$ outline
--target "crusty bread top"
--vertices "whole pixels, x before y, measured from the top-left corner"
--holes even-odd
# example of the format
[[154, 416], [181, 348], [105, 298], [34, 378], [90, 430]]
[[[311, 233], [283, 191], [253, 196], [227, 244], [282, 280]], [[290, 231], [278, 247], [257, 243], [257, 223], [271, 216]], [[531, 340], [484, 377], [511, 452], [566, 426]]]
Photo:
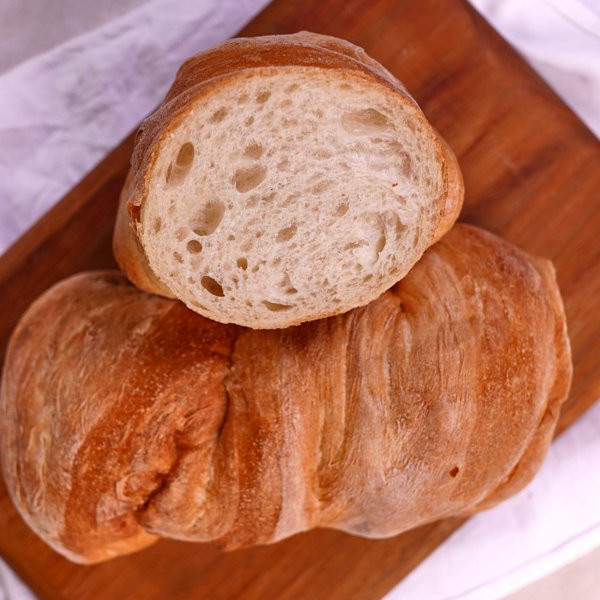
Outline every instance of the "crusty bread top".
[[389, 536], [439, 518], [467, 513], [489, 506], [519, 490], [530, 480], [545, 454], [572, 374], [563, 308], [550, 262], [532, 258], [497, 237], [472, 227], [457, 226], [430, 250], [402, 281], [365, 308], [281, 331], [255, 331], [205, 320], [177, 302], [148, 295], [131, 287], [118, 272], [84, 273], [56, 285], [33, 304], [17, 327], [9, 344], [0, 397], [0, 454], [8, 491], [25, 520], [45, 540], [74, 561], [93, 562], [134, 551], [161, 536], [200, 541], [214, 540], [230, 548], [273, 541], [313, 527], [330, 527], [369, 537]]
[[346, 311], [370, 301], [406, 274], [422, 253], [454, 223], [463, 200], [462, 180], [456, 159], [400, 83], [360, 49], [344, 41], [308, 33], [235, 40], [185, 61], [163, 105], [140, 128], [132, 160], [132, 181], [123, 194], [120, 225], [115, 232], [115, 255], [128, 277], [142, 289], [181, 299], [189, 308], [215, 320], [260, 328], [277, 328]]

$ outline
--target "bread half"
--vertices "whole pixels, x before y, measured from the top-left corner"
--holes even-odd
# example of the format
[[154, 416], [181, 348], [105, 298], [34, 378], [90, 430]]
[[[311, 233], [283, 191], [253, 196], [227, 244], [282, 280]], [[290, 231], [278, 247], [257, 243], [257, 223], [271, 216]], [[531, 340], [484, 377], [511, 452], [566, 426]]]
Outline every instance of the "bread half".
[[429, 246], [452, 226], [460, 209], [463, 195], [462, 178], [455, 158], [401, 84], [359, 48], [339, 39], [307, 33], [233, 40], [184, 62], [162, 106], [142, 125], [135, 145], [130, 180], [125, 188], [114, 242], [116, 259], [133, 283], [148, 291], [178, 298], [193, 310], [213, 320], [256, 328], [278, 328], [344, 312], [368, 303], [404, 276]]

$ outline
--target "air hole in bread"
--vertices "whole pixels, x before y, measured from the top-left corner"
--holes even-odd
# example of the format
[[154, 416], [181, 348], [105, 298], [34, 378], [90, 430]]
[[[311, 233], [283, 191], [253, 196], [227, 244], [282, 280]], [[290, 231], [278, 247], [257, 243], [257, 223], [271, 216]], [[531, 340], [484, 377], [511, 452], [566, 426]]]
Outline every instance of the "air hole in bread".
[[378, 254], [382, 252], [386, 244], [386, 237], [385, 235], [381, 235], [378, 240], [376, 246], [376, 251]]
[[212, 234], [219, 226], [223, 218], [225, 211], [225, 205], [218, 200], [212, 200], [205, 205], [196, 217], [191, 226], [195, 234], [199, 236], [207, 236]]
[[355, 134], [371, 134], [385, 131], [393, 128], [392, 124], [388, 118], [380, 112], [372, 108], [362, 109], [363, 110], [348, 111], [342, 114], [341, 121], [343, 128], [350, 133]]
[[189, 240], [186, 246], [188, 252], [194, 254], [198, 253], [202, 251], [202, 245], [199, 241], [195, 240]]
[[346, 250], [350, 250], [354, 249], [359, 248], [366, 245], [366, 241], [356, 241], [352, 242], [349, 242], [345, 244], [343, 249]]
[[235, 235], [231, 234], [230, 233], [227, 237], [227, 240], [230, 241], [234, 241], [235, 239]]
[[210, 122], [212, 123], [216, 123], [220, 122], [224, 119], [227, 114], [227, 109], [223, 107], [221, 107], [211, 115]]
[[263, 303], [269, 311], [278, 312], [288, 310], [294, 307], [292, 306], [294, 305], [287, 305], [268, 301], [264, 300]]
[[383, 226], [389, 232], [393, 232], [396, 239], [400, 239], [400, 238], [406, 230], [407, 226], [400, 220], [399, 214], [389, 210], [379, 214], [380, 226]]
[[241, 246], [241, 250], [245, 252], [248, 252], [253, 246], [253, 239], [252, 241], [251, 239], [247, 241]]
[[367, 282], [373, 278], [373, 275], [371, 274], [369, 274], [364, 277], [363, 278], [363, 282]]
[[415, 247], [417, 246], [420, 241], [421, 230], [419, 229], [418, 228], [413, 237], [412, 245]]
[[162, 226], [162, 222], [161, 218], [157, 217], [154, 222], [154, 233], [158, 233], [160, 230]]
[[457, 465], [450, 470], [449, 475], [454, 478], [455, 477], [458, 475], [459, 471], [459, 467]]
[[329, 188], [331, 187], [332, 183], [332, 182], [328, 180], [324, 180], [319, 182], [311, 189], [312, 194], [318, 195], [324, 192]]
[[195, 152], [193, 144], [188, 141], [181, 146], [175, 161], [175, 165], [178, 167], [190, 167], [193, 161]]
[[262, 156], [263, 152], [263, 148], [260, 144], [253, 142], [246, 147], [244, 151], [244, 155], [245, 157], [257, 160]]
[[285, 158], [278, 163], [276, 167], [278, 171], [282, 171], [286, 169], [289, 165], [289, 159]]
[[187, 175], [193, 162], [195, 152], [193, 144], [189, 142], [185, 142], [180, 148], [174, 163], [170, 164], [167, 170], [166, 177], [166, 182], [169, 184], [176, 184], [181, 182]]
[[183, 258], [180, 253], [177, 252], [173, 252], [173, 256], [178, 263], [183, 263]]
[[294, 118], [286, 118], [288, 117], [281, 119], [281, 127], [285, 129], [293, 127], [298, 125], [298, 120]]
[[254, 118], [255, 117], [251, 116], [247, 118], [245, 122], [245, 125], [248, 126], [252, 125], [254, 122]]
[[224, 297], [224, 292], [222, 286], [218, 282], [212, 278], [208, 276], [203, 276], [201, 279], [201, 285], [211, 294], [218, 297]]
[[407, 178], [413, 174], [413, 167], [412, 160], [408, 153], [400, 149], [403, 147], [398, 143], [389, 145], [390, 150], [394, 152], [398, 157], [400, 164], [399, 171], [403, 177]]
[[205, 306], [198, 302], [192, 299], [191, 304], [194, 306], [203, 310], [208, 310]]
[[262, 201], [265, 202], [269, 202], [273, 200], [276, 196], [276, 192], [272, 192], [268, 194], [264, 196], [263, 195]]
[[260, 165], [255, 165], [245, 168], [241, 168], [237, 170], [234, 176], [234, 183], [238, 192], [245, 193], [257, 187], [266, 177], [266, 168]]
[[298, 89], [299, 85], [295, 83], [290, 85], [285, 89], [285, 93], [290, 93]]
[[291, 106], [292, 104], [291, 98], [290, 100], [289, 98], [284, 100], [278, 105], [282, 108], [285, 108]]
[[396, 216], [395, 214], [395, 221], [394, 226], [396, 238], [399, 239], [402, 234], [406, 231], [407, 227], [400, 219], [397, 214]]
[[292, 295], [297, 293], [297, 289], [294, 287], [288, 274], [284, 272], [283, 276], [278, 285], [282, 288], [285, 294]]
[[293, 204], [299, 199], [300, 195], [296, 193], [297, 194], [292, 194], [287, 197], [281, 204], [282, 208]]
[[238, 104], [243, 104], [247, 102], [249, 98], [248, 94], [242, 94], [238, 99]]
[[341, 203], [336, 209], [333, 214], [334, 217], [341, 217], [347, 213], [350, 206], [346, 203]]
[[322, 148], [320, 148], [314, 151], [314, 155], [317, 159], [321, 160], [325, 160], [331, 158], [332, 154], [329, 150]]
[[297, 224], [293, 224], [289, 226], [280, 230], [278, 233], [276, 240], [279, 242], [283, 242], [288, 241], [296, 234], [297, 230]]
[[241, 257], [237, 259], [236, 263], [238, 267], [239, 268], [245, 271], [247, 269], [248, 265], [247, 259], [243, 257]]
[[256, 97], [256, 102], [259, 104], [263, 104], [268, 100], [271, 95], [271, 91], [266, 90], [265, 91], [259, 92]]
[[176, 238], [178, 241], [182, 241], [187, 237], [189, 229], [185, 228], [179, 228], [176, 232]]

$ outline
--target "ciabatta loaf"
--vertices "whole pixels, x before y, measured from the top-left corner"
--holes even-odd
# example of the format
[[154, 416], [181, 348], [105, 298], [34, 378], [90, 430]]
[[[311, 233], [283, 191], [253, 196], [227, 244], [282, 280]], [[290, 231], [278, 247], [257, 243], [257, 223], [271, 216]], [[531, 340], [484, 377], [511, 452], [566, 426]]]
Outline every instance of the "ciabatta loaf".
[[455, 222], [463, 199], [462, 178], [454, 155], [432, 128], [417, 105], [397, 79], [355, 45], [330, 37], [301, 32], [295, 35], [233, 40], [185, 61], [162, 106], [141, 126], [135, 147], [130, 178], [124, 190], [114, 244], [116, 258], [130, 280], [146, 291], [181, 299], [190, 309], [214, 320], [257, 328], [278, 328], [347, 311], [371, 301], [404, 276], [425, 250]]
[[177, 302], [145, 294], [129, 285], [119, 272], [86, 273], [57, 284], [32, 305], [14, 332], [9, 345], [0, 398], [0, 451], [7, 488], [23, 517], [44, 540], [75, 562], [99, 562], [147, 546], [160, 536], [199, 541], [215, 540], [229, 548], [269, 543], [313, 527], [329, 527], [368, 537], [390, 536], [438, 518], [469, 513], [491, 505], [521, 489], [531, 479], [546, 452], [571, 378], [570, 354], [562, 304], [550, 262], [532, 258], [494, 236], [471, 227], [457, 226], [430, 250], [401, 282], [363, 309], [283, 330], [256, 331], [206, 320]]

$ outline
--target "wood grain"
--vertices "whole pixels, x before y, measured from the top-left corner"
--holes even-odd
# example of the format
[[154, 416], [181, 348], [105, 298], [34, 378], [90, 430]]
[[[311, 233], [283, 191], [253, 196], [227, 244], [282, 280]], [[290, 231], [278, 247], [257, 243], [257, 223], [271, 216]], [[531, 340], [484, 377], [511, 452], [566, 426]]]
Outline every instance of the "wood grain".
[[[457, 153], [465, 176], [467, 197], [462, 219], [490, 229], [533, 253], [553, 259], [566, 306], [575, 366], [573, 390], [561, 416], [560, 431], [569, 425], [600, 395], [600, 266], [600, 143], [504, 41], [461, 0], [276, 0], [243, 31], [245, 35], [292, 32], [305, 29], [344, 37], [361, 46], [403, 80], [431, 120]], [[0, 483], [0, 552], [41, 598], [91, 599], [160, 598], [379, 598], [459, 526], [461, 520], [447, 520], [386, 540], [366, 540], [331, 531], [312, 531], [271, 546], [222, 554], [209, 545], [164, 541], [143, 552], [93, 567], [80, 567], [67, 562], [44, 545], [22, 523]], [[132, 141], [128, 138], [0, 259], [0, 351], [3, 355], [8, 336], [22, 312], [35, 297], [54, 282], [74, 272], [113, 265], [110, 239], [118, 192], [126, 172]]]

